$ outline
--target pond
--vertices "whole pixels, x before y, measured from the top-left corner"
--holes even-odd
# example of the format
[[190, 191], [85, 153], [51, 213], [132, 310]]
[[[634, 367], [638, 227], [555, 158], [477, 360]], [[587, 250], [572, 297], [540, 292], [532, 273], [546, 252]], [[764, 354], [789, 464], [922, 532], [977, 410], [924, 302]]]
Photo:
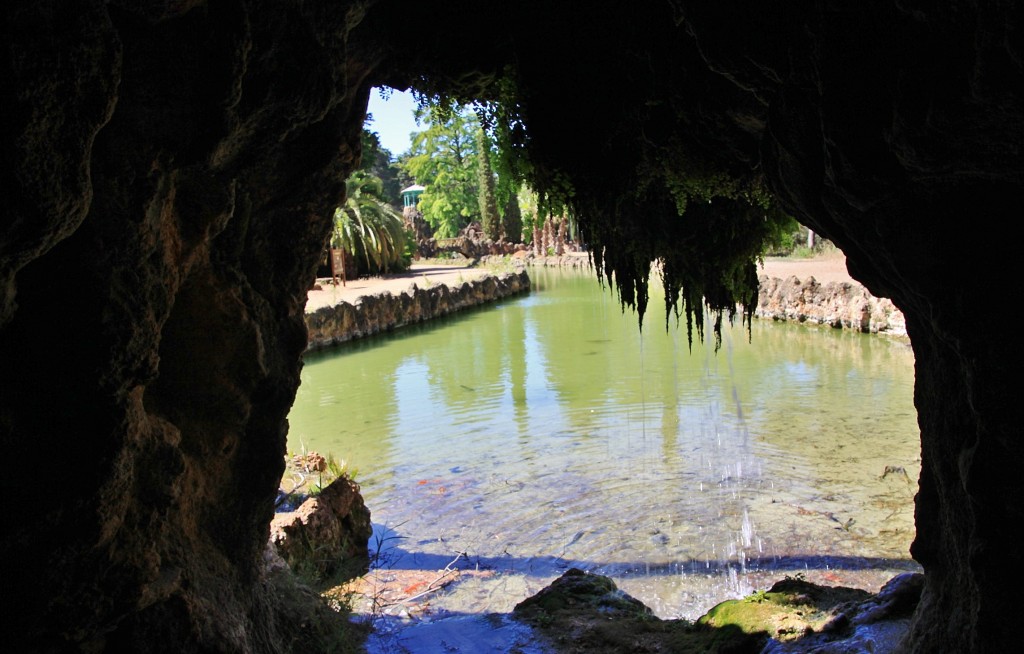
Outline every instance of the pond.
[[685, 325], [666, 324], [657, 288], [643, 327], [592, 274], [531, 269], [532, 293], [439, 321], [308, 356], [290, 420], [289, 451], [330, 452], [354, 469], [377, 530], [370, 544], [386, 569], [437, 571], [450, 564], [470, 574], [419, 604], [377, 617], [394, 628], [447, 616], [504, 613], [572, 566], [609, 576], [663, 618], [695, 618], [723, 599], [743, 596], [786, 576], [874, 590], [897, 573], [918, 568], [909, 558], [920, 449], [913, 395], [913, 356], [908, 341], [800, 325], [754, 321], [750, 335], [739, 325], [725, 329], [719, 351], [712, 342], [688, 344]]

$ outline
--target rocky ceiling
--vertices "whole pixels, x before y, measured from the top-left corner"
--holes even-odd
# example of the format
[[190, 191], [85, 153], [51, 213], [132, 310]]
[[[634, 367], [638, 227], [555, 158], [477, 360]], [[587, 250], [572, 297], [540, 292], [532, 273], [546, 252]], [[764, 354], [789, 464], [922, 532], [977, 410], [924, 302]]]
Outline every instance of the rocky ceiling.
[[[922, 465], [913, 556], [926, 568], [927, 588], [905, 650], [917, 652], [1001, 652], [1017, 641], [1005, 616], [1019, 587], [1013, 565], [1024, 485], [1020, 403], [1011, 389], [1022, 349], [1004, 304], [1017, 248], [1011, 230], [1023, 214], [1021, 9], [1015, 2], [644, 2], [583, 4], [509, 1], [487, 8], [462, 0], [440, 3], [233, 0], [156, 2], [11, 0], [3, 5], [3, 144], [0, 243], [0, 433], [8, 468], [1, 481], [9, 512], [0, 547], [8, 644], [15, 651], [286, 651], [289, 623], [260, 569], [305, 338], [301, 311], [345, 176], [355, 163], [369, 87], [381, 83], [467, 97], [512, 99], [528, 130], [524, 154], [535, 183], [562, 190], [592, 245], [618, 244], [604, 253], [626, 297], [643, 304], [647, 261], [662, 257], [685, 303], [725, 308], [747, 290], [757, 224], [739, 198], [755, 187], [844, 249], [852, 274], [905, 311], [917, 361], [916, 402], [922, 434]], [[680, 213], [668, 197], [691, 178], [721, 190]]]

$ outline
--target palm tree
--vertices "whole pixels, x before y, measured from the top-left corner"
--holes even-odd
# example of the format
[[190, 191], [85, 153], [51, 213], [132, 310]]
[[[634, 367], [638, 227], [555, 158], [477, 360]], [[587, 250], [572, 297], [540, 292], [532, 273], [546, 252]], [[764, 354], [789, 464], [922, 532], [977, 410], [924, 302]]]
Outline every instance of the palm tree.
[[365, 260], [367, 270], [387, 272], [394, 267], [401, 267], [407, 238], [402, 216], [381, 198], [383, 185], [380, 179], [363, 171], [356, 171], [346, 181], [346, 203], [335, 210], [332, 246], [341, 249]]

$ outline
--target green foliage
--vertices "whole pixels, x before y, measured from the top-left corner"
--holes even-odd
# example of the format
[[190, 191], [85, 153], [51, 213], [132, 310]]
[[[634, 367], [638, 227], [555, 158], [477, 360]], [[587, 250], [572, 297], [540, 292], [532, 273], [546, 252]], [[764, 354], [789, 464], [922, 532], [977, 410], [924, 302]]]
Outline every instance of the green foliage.
[[769, 221], [765, 247], [765, 254], [771, 256], [784, 256], [792, 254], [806, 241], [806, 230], [796, 220], [773, 205], [769, 207], [768, 212], [776, 215]]
[[345, 477], [354, 480], [358, 475], [358, 470], [349, 466], [348, 462], [344, 460], [339, 460], [334, 457], [333, 453], [329, 452], [326, 457], [327, 471], [332, 475], [334, 479]]
[[477, 128], [476, 133], [478, 180], [478, 197], [481, 225], [486, 236], [493, 241], [499, 241], [502, 236], [502, 224], [498, 211], [495, 193], [495, 182], [494, 173], [490, 163], [490, 146], [486, 133], [482, 128]]
[[[488, 237], [497, 240], [500, 236], [518, 242], [523, 232], [520, 215], [514, 207], [507, 221], [503, 213], [514, 203], [522, 204], [521, 184], [531, 169], [526, 153], [526, 133], [519, 106], [507, 96], [505, 101], [475, 98], [463, 98], [419, 91], [417, 95], [419, 104], [418, 119], [429, 127], [414, 137], [414, 145], [409, 157], [401, 163], [402, 170], [428, 189], [420, 199], [419, 208], [441, 238], [453, 236], [472, 219], [479, 218]], [[553, 185], [569, 186], [563, 176], [555, 174]], [[471, 181], [466, 173], [466, 166], [474, 166], [477, 174]], [[497, 82], [499, 88], [510, 90], [508, 79]], [[499, 224], [490, 227], [490, 215], [499, 216]], [[532, 206], [536, 215], [537, 195], [533, 194]], [[481, 172], [485, 169], [491, 171], [488, 177]], [[486, 207], [493, 206], [493, 214]]]
[[622, 304], [636, 309], [642, 322], [647, 306], [647, 290], [653, 263], [660, 273], [665, 290], [666, 327], [671, 316], [684, 317], [691, 343], [694, 331], [703, 339], [706, 312], [718, 346], [724, 317], [731, 321], [742, 311], [743, 319], [749, 321], [757, 304], [758, 286], [755, 261], [762, 256], [772, 238], [790, 218], [774, 206], [770, 195], [757, 176], [736, 174], [715, 165], [710, 159], [691, 157], [685, 145], [675, 142], [665, 149], [642, 143], [634, 174], [625, 178], [631, 183], [623, 188], [623, 178], [612, 177], [594, 180], [579, 197], [567, 199], [584, 241], [590, 247], [596, 267], [616, 286]]
[[524, 243], [528, 244], [532, 243], [534, 227], [539, 225], [537, 196], [529, 187], [523, 186], [519, 191], [516, 196], [517, 203], [520, 209], [521, 219], [521, 232]]
[[[401, 184], [399, 165], [393, 161], [393, 154], [381, 145], [378, 134], [364, 128], [362, 134], [362, 153], [360, 170], [381, 180], [381, 189], [380, 198], [392, 205], [398, 207], [401, 202], [400, 194]], [[371, 119], [368, 114], [367, 120]]]
[[479, 127], [475, 116], [459, 107], [421, 105], [417, 112], [417, 120], [427, 125], [427, 129], [414, 135], [410, 156], [403, 164], [403, 169], [427, 189], [419, 198], [419, 208], [440, 239], [454, 236], [479, 212], [477, 172], [477, 150], [475, 134]]
[[408, 238], [402, 217], [397, 211], [381, 198], [382, 186], [381, 180], [363, 171], [355, 171], [346, 182], [346, 203], [335, 210], [332, 246], [343, 249], [356, 258], [364, 272], [385, 272], [406, 268], [409, 262], [407, 248]]

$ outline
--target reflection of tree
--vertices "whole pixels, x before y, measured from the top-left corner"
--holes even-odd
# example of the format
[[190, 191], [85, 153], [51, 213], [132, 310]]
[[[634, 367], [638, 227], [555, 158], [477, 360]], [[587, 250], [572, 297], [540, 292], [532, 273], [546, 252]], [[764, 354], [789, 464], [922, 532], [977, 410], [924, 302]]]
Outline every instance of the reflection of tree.
[[[456, 414], [464, 413], [477, 404], [491, 405], [500, 402], [501, 394], [503, 331], [487, 327], [493, 323], [483, 319], [477, 310], [453, 319], [454, 324], [434, 334], [431, 350], [422, 358], [428, 369], [428, 378], [433, 389]], [[485, 308], [478, 311], [486, 311], [494, 309]]]
[[[901, 465], [916, 456], [916, 425], [912, 401], [913, 369], [909, 347], [885, 339], [831, 330], [754, 322], [752, 344], [741, 326], [725, 330], [722, 350], [697, 342], [689, 350], [683, 329], [651, 320], [641, 337], [634, 314], [623, 314], [609, 291], [600, 289], [592, 276], [533, 270], [534, 290], [530, 297], [471, 312], [344, 348], [336, 355], [309, 357], [291, 420], [290, 449], [298, 449], [300, 436], [308, 448], [330, 451], [368, 469], [397, 465], [391, 450], [424, 441], [429, 433], [462, 433], [456, 424], [469, 420], [493, 448], [518, 448], [522, 460], [532, 460], [549, 445], [543, 438], [568, 427], [578, 434], [606, 433], [609, 454], [624, 460], [640, 456], [655, 458], [692, 486], [722, 480], [722, 469], [764, 460], [806, 459], [811, 478], [834, 479], [833, 467], [857, 470], [863, 479], [880, 476], [886, 464]], [[647, 436], [660, 437], [660, 443], [637, 447], [616, 436], [639, 429], [642, 412]], [[417, 370], [418, 379], [397, 389], [403, 366]], [[387, 420], [402, 414], [401, 435]], [[784, 455], [767, 454], [765, 447]]]
[[296, 453], [303, 447], [346, 460], [355, 469], [377, 469], [389, 466], [391, 459], [390, 433], [382, 433], [382, 416], [394, 415], [397, 410], [397, 398], [390, 392], [395, 380], [396, 362], [402, 359], [389, 356], [381, 356], [383, 341], [354, 343], [333, 352], [307, 355], [298, 392], [289, 417], [288, 450]]
[[[758, 441], [802, 454], [810, 447], [846, 448], [854, 459], [889, 452], [902, 464], [906, 457], [883, 446], [885, 435], [904, 443], [913, 443], [917, 428], [912, 409], [913, 361], [908, 346], [882, 338], [840, 331], [755, 322], [751, 342], [743, 325], [725, 329], [726, 341], [716, 354], [712, 344], [678, 345], [678, 326], [671, 320], [667, 334], [655, 321], [644, 330], [642, 350], [635, 315], [621, 313], [610, 294], [596, 302], [574, 299], [594, 283], [592, 278], [567, 279], [551, 291], [552, 300], [532, 309], [548, 377], [554, 393], [573, 427], [585, 433], [608, 425], [601, 406], [618, 415], [644, 405], [648, 434], [656, 420], [661, 435], [663, 457], [678, 451], [686, 430], [695, 432], [688, 439], [702, 439], [701, 432], [711, 424], [742, 434], [753, 433]], [[744, 436], [741, 450], [733, 450], [732, 456], [751, 456]], [[862, 415], [847, 408], [853, 402], [870, 409]], [[847, 442], [831, 446], [833, 434], [845, 434]], [[841, 460], [825, 456], [826, 465], [845, 465]], [[652, 289], [651, 303], [657, 304], [656, 289]], [[857, 431], [872, 430], [871, 436]]]
[[[666, 361], [666, 370], [657, 376], [656, 380], [657, 396], [662, 401], [661, 420], [662, 448], [663, 457], [669, 465], [673, 465], [677, 452], [677, 438], [681, 428], [680, 417], [678, 372], [674, 356], [671, 367]], [[672, 350], [676, 357], [678, 341], [673, 333], [668, 336], [672, 339]]]
[[[621, 311], [613, 295], [606, 289], [601, 289], [593, 277], [576, 275], [562, 280], [552, 293], [553, 301], [534, 309], [548, 374], [555, 393], [564, 406], [578, 410], [567, 411], [574, 427], [586, 431], [601, 427], [607, 419], [601, 408], [618, 415], [629, 410], [651, 424], [657, 420], [666, 448], [674, 448], [676, 439], [685, 425], [681, 423], [680, 397], [701, 397], [707, 385], [709, 346], [698, 342], [693, 344], [692, 351], [685, 345], [679, 346], [679, 328], [673, 320], [667, 331], [660, 324], [652, 323], [641, 334], [635, 314]], [[562, 302], [561, 294], [570, 299]]]
[[529, 420], [527, 403], [526, 374], [527, 376], [525, 315], [520, 307], [513, 312], [511, 307], [503, 313], [503, 325], [505, 332], [505, 364], [508, 371], [510, 386], [509, 390], [511, 398], [513, 411], [512, 418], [517, 427], [521, 442], [529, 437]]
[[[564, 413], [577, 429], [585, 433], [593, 431], [600, 421], [600, 408], [613, 399], [610, 395], [616, 387], [621, 391], [626, 387], [622, 382], [638, 370], [638, 360], [633, 357], [637, 337], [636, 322], [632, 323], [632, 332], [627, 332], [621, 313], [616, 309], [609, 311], [611, 298], [599, 298], [601, 293], [609, 294], [607, 289], [602, 290], [593, 276], [567, 274], [548, 293], [544, 302], [531, 308], [531, 323], [536, 326], [537, 340], [542, 350], [546, 373], [554, 393], [565, 409]], [[633, 401], [627, 394], [616, 399], [619, 403]]]

